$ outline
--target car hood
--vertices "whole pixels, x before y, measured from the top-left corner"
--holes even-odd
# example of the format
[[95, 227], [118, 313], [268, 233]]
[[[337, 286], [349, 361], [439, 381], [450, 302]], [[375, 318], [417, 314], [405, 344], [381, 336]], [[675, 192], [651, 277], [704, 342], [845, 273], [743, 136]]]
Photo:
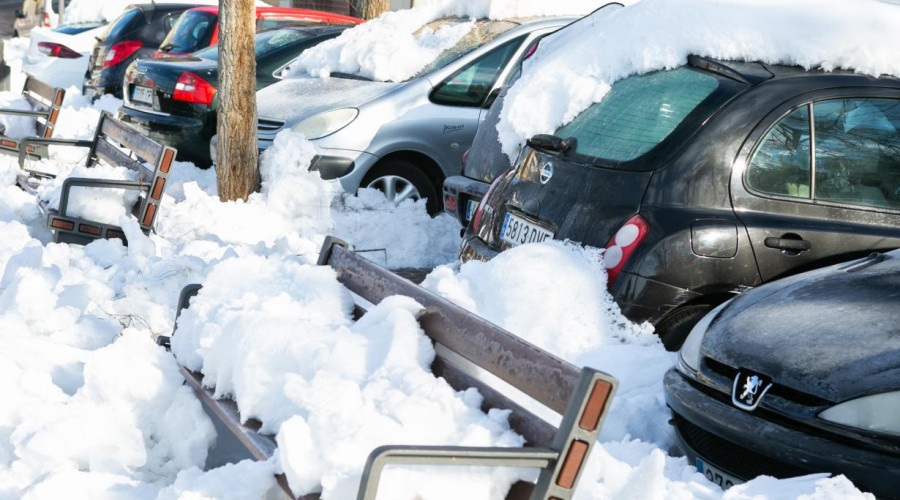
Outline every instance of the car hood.
[[770, 376], [775, 383], [834, 402], [839, 402], [868, 394], [900, 389], [900, 295], [900, 253], [895, 251], [875, 259], [857, 261], [791, 277], [750, 291], [736, 299], [720, 313], [708, 330], [701, 347], [703, 355], [735, 368], [743, 368]]
[[321, 112], [333, 109], [359, 106], [385, 94], [402, 85], [402, 83], [377, 82], [340, 78], [290, 78], [272, 85], [258, 92], [257, 96], [259, 116], [284, 121], [290, 125]]

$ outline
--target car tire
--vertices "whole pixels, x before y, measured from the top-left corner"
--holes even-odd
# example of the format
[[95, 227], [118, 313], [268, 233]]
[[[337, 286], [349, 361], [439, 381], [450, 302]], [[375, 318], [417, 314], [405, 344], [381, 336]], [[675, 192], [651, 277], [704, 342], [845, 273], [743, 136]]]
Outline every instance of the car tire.
[[[426, 207], [429, 215], [435, 216], [441, 208], [437, 190], [429, 177], [420, 169], [410, 162], [405, 160], [388, 160], [371, 169], [364, 177], [360, 187], [376, 188], [385, 193], [389, 200], [398, 202], [408, 198], [417, 199], [426, 199]], [[393, 198], [388, 194], [392, 193], [396, 196], [404, 192], [408, 193], [401, 198]], [[407, 188], [413, 188], [412, 193]]]
[[664, 319], [656, 326], [656, 330], [665, 348], [669, 351], [675, 351], [679, 350], [689, 334], [694, 325], [707, 313], [712, 310], [715, 306], [711, 304], [701, 303], [685, 306], [676, 310]]

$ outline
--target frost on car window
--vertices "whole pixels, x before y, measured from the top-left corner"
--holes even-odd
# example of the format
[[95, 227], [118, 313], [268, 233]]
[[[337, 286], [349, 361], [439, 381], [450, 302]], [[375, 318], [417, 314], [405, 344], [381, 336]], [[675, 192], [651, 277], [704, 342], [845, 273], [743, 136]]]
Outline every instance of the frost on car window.
[[[424, 75], [440, 69], [481, 46], [491, 41], [518, 25], [517, 23], [508, 21], [500, 21], [480, 20], [475, 22], [473, 29], [453, 46], [443, 51], [438, 57], [419, 72], [417, 76]], [[437, 31], [447, 26], [451, 26], [471, 22], [467, 19], [459, 18], [449, 18], [428, 23], [414, 34], [417, 39], [428, 30]]]

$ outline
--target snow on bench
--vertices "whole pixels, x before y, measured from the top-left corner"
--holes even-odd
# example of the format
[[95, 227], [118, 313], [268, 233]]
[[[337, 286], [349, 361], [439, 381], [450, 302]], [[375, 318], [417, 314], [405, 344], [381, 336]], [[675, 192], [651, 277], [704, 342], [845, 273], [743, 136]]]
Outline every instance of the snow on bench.
[[[17, 131], [4, 129], [0, 131], [0, 153], [16, 156], [20, 156], [20, 150], [32, 159], [42, 159], [48, 157], [48, 147], [39, 145], [32, 145], [27, 148], [22, 147], [22, 142], [13, 136], [32, 135], [41, 138], [51, 138], [58, 118], [65, 94], [65, 90], [58, 88], [54, 88], [32, 76], [28, 76], [23, 89], [22, 94], [31, 109], [18, 109], [12, 108], [0, 109], [0, 115], [27, 117], [34, 118], [34, 128], [30, 134], [16, 134]], [[20, 159], [20, 168], [22, 164]]]
[[[481, 448], [450, 446], [381, 446], [369, 455], [358, 494], [358, 500], [373, 500], [376, 496], [381, 472], [387, 464], [522, 467], [542, 469], [537, 484], [517, 483], [506, 498], [556, 499], [565, 500], [572, 498], [583, 468], [599, 433], [617, 386], [616, 378], [589, 368], [579, 369], [464, 309], [361, 257], [348, 249], [345, 242], [328, 237], [320, 254], [318, 264], [333, 267], [341, 283], [361, 299], [355, 307], [357, 320], [366, 313], [364, 303], [377, 304], [391, 295], [410, 296], [425, 308], [417, 319], [423, 331], [435, 344], [436, 357], [432, 365], [434, 376], [443, 377], [456, 391], [476, 387], [484, 397], [483, 410], [494, 408], [510, 410], [509, 426], [526, 438], [530, 446], [522, 448]], [[242, 424], [239, 409], [232, 399], [215, 399], [214, 390], [203, 386], [203, 375], [181, 367], [182, 373], [210, 414], [232, 433], [251, 456], [258, 460], [267, 460], [273, 456], [277, 447], [273, 436], [259, 433], [260, 423], [254, 419]], [[563, 416], [558, 428], [540, 418], [476, 375], [478, 369], [484, 370], [520, 391], [535, 401]], [[202, 287], [195, 284], [184, 288], [179, 299], [177, 317]], [[276, 478], [286, 494], [293, 498], [285, 476]], [[170, 338], [160, 336], [157, 343], [169, 347]], [[318, 495], [308, 495], [303, 499], [314, 499]]]

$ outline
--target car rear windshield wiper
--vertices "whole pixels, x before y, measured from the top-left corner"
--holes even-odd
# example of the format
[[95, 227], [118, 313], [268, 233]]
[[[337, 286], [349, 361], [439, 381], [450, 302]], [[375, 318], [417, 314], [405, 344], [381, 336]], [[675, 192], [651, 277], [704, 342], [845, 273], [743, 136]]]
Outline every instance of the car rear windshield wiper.
[[350, 73], [338, 72], [331, 72], [330, 75], [332, 77], [338, 78], [359, 80], [366, 81], [374, 81], [373, 79], [365, 76]]
[[552, 152], [558, 152], [564, 154], [575, 146], [576, 141], [575, 138], [570, 138], [565, 140], [557, 136], [549, 134], [537, 134], [525, 142], [531, 148]]
[[168, 52], [175, 48], [174, 44], [173, 44], [169, 43], [171, 44], [166, 44], [160, 47], [159, 50], [159, 51], [164, 52]]

